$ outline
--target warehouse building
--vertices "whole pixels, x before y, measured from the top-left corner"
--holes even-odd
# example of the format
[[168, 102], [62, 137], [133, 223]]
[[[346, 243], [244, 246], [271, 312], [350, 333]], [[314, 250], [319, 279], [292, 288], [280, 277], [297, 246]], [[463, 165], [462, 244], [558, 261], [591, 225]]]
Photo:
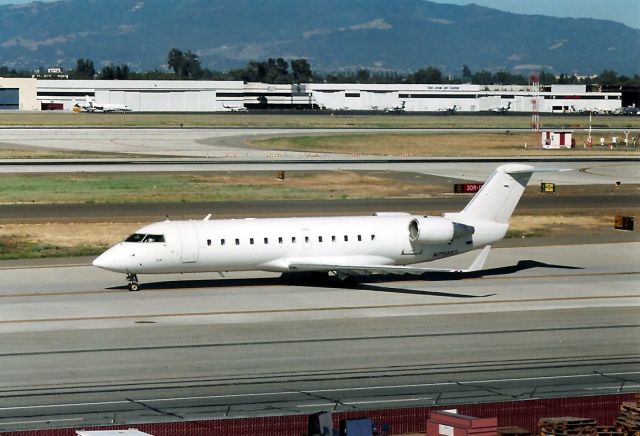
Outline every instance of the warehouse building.
[[236, 81], [183, 81], [117, 80], [38, 80], [37, 97], [41, 110], [72, 110], [75, 105], [85, 106], [90, 100], [97, 105], [124, 105], [138, 112], [212, 112], [229, 110], [233, 107], [240, 107], [243, 103], [244, 83]]
[[556, 113], [565, 113], [591, 111], [612, 112], [621, 106], [621, 94], [617, 92], [588, 92], [586, 85], [553, 85], [542, 90], [535, 90], [533, 86], [502, 85], [443, 84], [421, 85], [310, 84], [309, 87], [314, 100], [320, 107], [335, 110], [343, 109], [350, 110], [370, 110], [422, 112], [531, 112], [536, 99], [539, 112]]
[[259, 109], [319, 109], [335, 111], [425, 112], [445, 113], [462, 112], [531, 112], [536, 105], [540, 113], [567, 113], [591, 111], [602, 113], [611, 113], [622, 108], [621, 92], [589, 91], [585, 85], [554, 85], [540, 89], [529, 86], [507, 85], [437, 84], [329, 84], [325, 83], [291, 84], [246, 83], [239, 81], [67, 80], [0, 79], [0, 109], [39, 110], [72, 110], [76, 105], [85, 106], [91, 101], [96, 105], [122, 105], [139, 112], [207, 112], [240, 111]]

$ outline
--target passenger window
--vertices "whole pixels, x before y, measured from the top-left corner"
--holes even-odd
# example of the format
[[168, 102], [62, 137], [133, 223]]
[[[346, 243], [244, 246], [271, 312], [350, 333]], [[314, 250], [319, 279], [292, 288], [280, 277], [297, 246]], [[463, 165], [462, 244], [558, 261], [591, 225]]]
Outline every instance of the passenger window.
[[253, 245], [254, 243], [254, 238], [250, 238], [250, 245]]
[[318, 236], [318, 242], [322, 243], [323, 242], [323, 238], [322, 236]]
[[211, 246], [211, 242], [212, 243], [211, 239], [207, 239], [207, 245], [210, 246]]
[[235, 240], [235, 245], [240, 245], [240, 241], [237, 237]]
[[292, 237], [291, 240], [292, 243], [296, 243], [296, 237]]
[[268, 244], [268, 238], [265, 237], [264, 240], [264, 244]]
[[221, 245], [224, 246], [225, 244], [225, 239], [221, 239]]
[[278, 241], [280, 245], [281, 244], [283, 243], [283, 239], [282, 237], [278, 237]]
[[372, 241], [375, 240], [375, 235], [373, 234], [372, 233], [371, 238]]
[[332, 242], [336, 242], [336, 237], [337, 236], [333, 235], [332, 235], [331, 239], [332, 237]]
[[309, 243], [309, 237], [307, 236], [305, 236], [305, 243]]
[[361, 235], [357, 235], [357, 239], [358, 241], [362, 241], [362, 236]]
[[344, 240], [345, 242], [348, 241], [348, 236], [346, 235], [344, 235]]

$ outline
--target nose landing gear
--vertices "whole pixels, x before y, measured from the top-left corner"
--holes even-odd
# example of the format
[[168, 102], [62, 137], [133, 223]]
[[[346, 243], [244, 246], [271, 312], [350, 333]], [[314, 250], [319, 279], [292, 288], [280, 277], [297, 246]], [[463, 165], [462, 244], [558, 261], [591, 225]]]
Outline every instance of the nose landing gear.
[[135, 292], [140, 290], [140, 285], [139, 287], [138, 279], [136, 274], [127, 274], [125, 279], [129, 282], [127, 288], [128, 286], [129, 291]]

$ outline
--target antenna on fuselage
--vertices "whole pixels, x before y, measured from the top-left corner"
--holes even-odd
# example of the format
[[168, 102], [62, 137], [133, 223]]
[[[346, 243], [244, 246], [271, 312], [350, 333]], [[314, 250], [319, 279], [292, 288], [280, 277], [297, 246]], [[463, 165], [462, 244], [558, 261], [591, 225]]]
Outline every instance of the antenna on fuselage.
[[211, 218], [212, 214], [210, 213], [204, 217], [203, 221], [207, 221]]

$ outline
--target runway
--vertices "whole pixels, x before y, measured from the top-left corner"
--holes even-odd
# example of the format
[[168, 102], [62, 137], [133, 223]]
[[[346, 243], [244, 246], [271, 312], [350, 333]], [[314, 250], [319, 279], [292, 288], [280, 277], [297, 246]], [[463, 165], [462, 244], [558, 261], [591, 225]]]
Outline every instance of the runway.
[[567, 168], [576, 170], [547, 176], [544, 181], [566, 184], [640, 183], [639, 156], [586, 156], [458, 158], [395, 156], [373, 156], [338, 153], [314, 153], [255, 149], [246, 146], [245, 142], [250, 139], [300, 135], [315, 135], [361, 133], [395, 133], [428, 132], [432, 133], [458, 131], [469, 132], [505, 131], [505, 129], [241, 129], [86, 129], [45, 128], [41, 129], [0, 129], [0, 146], [12, 148], [78, 152], [113, 153], [120, 157], [81, 159], [13, 159], [0, 162], [0, 173], [85, 172], [159, 172], [212, 171], [343, 170], [411, 172], [479, 181], [484, 180], [502, 162], [529, 162], [538, 167]]
[[[0, 430], [44, 427], [301, 413], [323, 410], [362, 410], [377, 408], [628, 392], [640, 390], [640, 324], [637, 316], [640, 297], [637, 288], [640, 243], [505, 248], [493, 250], [483, 277], [460, 280], [432, 275], [429, 280], [388, 278], [366, 281], [353, 290], [333, 285], [287, 284], [274, 275], [263, 273], [235, 273], [223, 278], [213, 274], [140, 277], [147, 289], [139, 293], [126, 292], [124, 277], [82, 265], [35, 268], [18, 267], [0, 270], [0, 344]], [[441, 265], [467, 265], [474, 253], [438, 261]]]

